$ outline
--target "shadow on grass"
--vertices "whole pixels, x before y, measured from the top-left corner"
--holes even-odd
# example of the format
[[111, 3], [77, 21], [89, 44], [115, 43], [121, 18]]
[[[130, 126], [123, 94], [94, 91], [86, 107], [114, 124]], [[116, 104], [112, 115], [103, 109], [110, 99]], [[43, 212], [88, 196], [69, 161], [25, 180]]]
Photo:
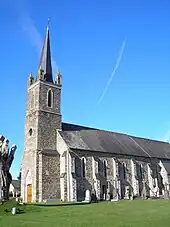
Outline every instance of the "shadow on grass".
[[[24, 210], [18, 209], [16, 210], [16, 214], [24, 214], [26, 212]], [[6, 209], [5, 208], [4, 213], [11, 213], [11, 210], [10, 209]]]
[[[30, 205], [37, 206], [50, 207], [65, 206], [82, 206], [91, 204], [89, 203], [60, 203], [58, 204], [31, 204]], [[30, 204], [28, 204], [26, 204], [28, 205]]]

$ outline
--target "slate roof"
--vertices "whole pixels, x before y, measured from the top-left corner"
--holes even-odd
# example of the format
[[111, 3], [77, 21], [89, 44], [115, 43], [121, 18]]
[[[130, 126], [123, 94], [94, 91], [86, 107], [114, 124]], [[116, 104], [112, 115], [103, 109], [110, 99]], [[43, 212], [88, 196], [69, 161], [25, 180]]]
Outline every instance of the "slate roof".
[[20, 190], [21, 181], [19, 180], [12, 180], [11, 184], [12, 184], [14, 188]]
[[168, 160], [161, 160], [168, 174], [169, 176], [170, 174], [170, 161]]
[[62, 130], [60, 133], [63, 138], [69, 147], [71, 149], [75, 149], [93, 151], [112, 153], [120, 154], [137, 156], [144, 157], [154, 157], [162, 159], [170, 159], [170, 144], [166, 142], [159, 141], [131, 136], [126, 134], [118, 133], [91, 128], [84, 126], [70, 124], [66, 123], [62, 123]]

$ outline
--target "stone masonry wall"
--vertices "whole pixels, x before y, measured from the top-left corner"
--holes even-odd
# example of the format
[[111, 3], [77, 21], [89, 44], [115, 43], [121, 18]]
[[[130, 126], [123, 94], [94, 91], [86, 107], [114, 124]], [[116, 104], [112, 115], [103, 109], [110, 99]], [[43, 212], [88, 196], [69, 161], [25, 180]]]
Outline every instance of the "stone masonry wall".
[[[42, 82], [41, 80], [39, 88], [39, 110], [43, 110], [60, 114], [60, 110], [61, 94], [61, 87], [59, 87], [53, 84], [46, 82]], [[52, 107], [48, 107], [47, 102], [47, 95], [49, 90], [53, 91], [52, 92], [52, 98], [53, 100]]]
[[[27, 196], [25, 192], [27, 187], [26, 183], [26, 178], [28, 171], [31, 172], [32, 178], [32, 201], [41, 201], [46, 198], [53, 198], [51, 197], [60, 198], [60, 167], [59, 154], [57, 154], [56, 147], [57, 129], [61, 129], [60, 99], [61, 88], [51, 83], [38, 81], [32, 85], [28, 88], [28, 92], [26, 114], [25, 126], [24, 141], [24, 149], [22, 163], [22, 180], [21, 187], [22, 195], [25, 201]], [[47, 100], [49, 90], [53, 91], [52, 92], [52, 106], [48, 108], [48, 98]], [[44, 153], [45, 150], [47, 150], [51, 153], [56, 153], [57, 155], [50, 156]], [[47, 166], [51, 164], [51, 168]], [[54, 189], [55, 185], [57, 187]]]
[[37, 119], [38, 114], [37, 112], [33, 112], [28, 115], [27, 116], [25, 120], [25, 124], [24, 139], [24, 151], [23, 156], [28, 150], [28, 152], [31, 151], [36, 150], [38, 137], [37, 136], [38, 130], [37, 125], [38, 127], [38, 117]]
[[61, 195], [61, 199], [62, 201], [66, 201], [68, 200], [68, 196], [67, 189], [68, 191], [67, 176], [67, 170], [68, 172], [67, 164], [68, 148], [65, 142], [61, 136], [60, 135], [58, 129], [57, 131], [57, 140], [56, 138], [57, 142], [57, 151], [60, 155], [60, 185]]
[[48, 149], [52, 150], [56, 150], [56, 146], [57, 130], [57, 126], [59, 126], [61, 121], [61, 116], [56, 114], [46, 112], [42, 111], [39, 111], [38, 114], [38, 130], [37, 134], [38, 138], [37, 149], [40, 150]]
[[[149, 183], [149, 178], [154, 177], [148, 175], [147, 167], [151, 160], [146, 158], [129, 156], [123, 155], [112, 154], [95, 152], [73, 150], [75, 151], [71, 154], [75, 159], [75, 169], [74, 180], [76, 181], [77, 195], [77, 200], [84, 200], [85, 196], [85, 192], [88, 188], [91, 192], [96, 188], [95, 184], [99, 186], [100, 181], [100, 188], [96, 189], [101, 191], [95, 193], [98, 195], [100, 195], [100, 199], [109, 199], [109, 197], [113, 192], [114, 188], [118, 189], [120, 198], [125, 198], [131, 195], [141, 197], [145, 197], [150, 196]], [[84, 156], [86, 163], [86, 172], [85, 177], [82, 177], [82, 170], [81, 161]], [[102, 164], [105, 159], [107, 166], [107, 173], [106, 178], [103, 174], [103, 166]], [[99, 165], [95, 164], [96, 178], [94, 178], [93, 171], [94, 166], [93, 159], [94, 159], [96, 164], [97, 161]], [[155, 165], [157, 165], [158, 159], [152, 159], [152, 163], [151, 168]], [[125, 167], [125, 177], [124, 175], [123, 164]], [[136, 185], [135, 191], [134, 189], [134, 180]], [[157, 179], [157, 175], [153, 176]], [[96, 166], [98, 166], [98, 170], [97, 171]], [[133, 160], [133, 166], [131, 165]], [[135, 169], [132, 171], [132, 167]]]
[[36, 151], [28, 151], [24, 153], [22, 161], [22, 165], [21, 182], [21, 196], [23, 199], [23, 201], [27, 202], [27, 184], [26, 180], [28, 172], [30, 172], [32, 180], [32, 193], [33, 191], [32, 198], [32, 202], [34, 202], [38, 201], [38, 197], [37, 188], [38, 188], [37, 181], [37, 174], [35, 166], [37, 166], [36, 163], [36, 158], [37, 154]]
[[56, 154], [48, 154], [48, 151], [47, 153], [42, 155], [42, 200], [46, 199], [45, 200], [56, 199], [60, 200], [60, 158], [59, 153], [58, 155], [56, 151]]

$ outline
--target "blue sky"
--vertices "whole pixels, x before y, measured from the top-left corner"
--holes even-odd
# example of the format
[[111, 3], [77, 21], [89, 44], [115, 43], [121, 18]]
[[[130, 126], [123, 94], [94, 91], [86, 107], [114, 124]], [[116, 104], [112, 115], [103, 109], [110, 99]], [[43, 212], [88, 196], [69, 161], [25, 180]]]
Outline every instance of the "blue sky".
[[[162, 140], [170, 139], [170, 21], [170, 0], [148, 0], [139, 1], [129, 0], [121, 0], [117, 1], [107, 0], [40, 1], [0, 0], [0, 26], [1, 30], [0, 41], [0, 63], [1, 68], [0, 77], [1, 81], [0, 92], [1, 101], [0, 116], [0, 133], [8, 137], [11, 143], [17, 144], [18, 148], [12, 168], [13, 177], [16, 177], [19, 172], [23, 148], [24, 119], [25, 115], [27, 84], [27, 78], [31, 70], [36, 76], [42, 42], [48, 18], [51, 20], [50, 27], [53, 64], [54, 68], [59, 66], [63, 77], [62, 106], [63, 121], [86, 125], [103, 129], [132, 134], [138, 136]], [[119, 66], [102, 100], [98, 103], [101, 96], [110, 78], [119, 57], [120, 49], [126, 36], [126, 43]]]

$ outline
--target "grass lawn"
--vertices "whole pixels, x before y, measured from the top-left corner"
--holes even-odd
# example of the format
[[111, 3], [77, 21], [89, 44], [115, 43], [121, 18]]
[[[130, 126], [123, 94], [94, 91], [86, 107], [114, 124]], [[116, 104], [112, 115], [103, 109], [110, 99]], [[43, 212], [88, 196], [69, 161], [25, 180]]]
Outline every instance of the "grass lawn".
[[121, 201], [117, 203], [105, 202], [97, 203], [99, 204], [73, 205], [60, 204], [53, 206], [34, 206], [32, 205], [22, 206], [21, 209], [24, 209], [24, 213], [13, 216], [10, 212], [5, 214], [4, 210], [6, 205], [8, 209], [10, 204], [0, 205], [0, 227], [51, 227], [55, 226], [61, 227], [65, 226], [66, 227], [72, 226], [73, 227], [79, 226], [86, 227], [84, 226], [111, 227], [122, 227], [126, 226], [131, 227], [169, 227], [170, 225], [170, 200], [136, 200], [134, 201]]

